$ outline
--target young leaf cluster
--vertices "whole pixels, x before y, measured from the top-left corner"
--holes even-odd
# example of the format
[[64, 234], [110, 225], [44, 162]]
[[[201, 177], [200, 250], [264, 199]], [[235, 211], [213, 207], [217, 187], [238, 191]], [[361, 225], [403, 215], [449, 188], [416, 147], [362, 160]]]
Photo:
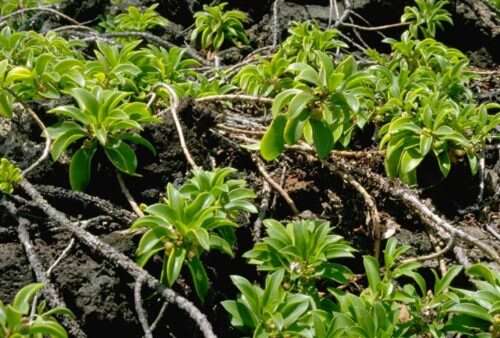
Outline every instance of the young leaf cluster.
[[128, 6], [127, 12], [118, 14], [118, 15], [109, 17], [102, 24], [106, 31], [111, 32], [138, 31], [142, 33], [157, 27], [166, 27], [170, 22], [155, 11], [159, 4], [154, 4], [144, 9], [142, 9], [135, 6]]
[[35, 283], [26, 286], [19, 290], [11, 304], [3, 304], [0, 300], [0, 338], [38, 338], [42, 337], [55, 338], [67, 338], [68, 334], [64, 328], [57, 320], [55, 316], [65, 316], [74, 317], [71, 311], [65, 308], [56, 308], [45, 310], [45, 303], [41, 303], [38, 307], [33, 317], [30, 316], [31, 302], [34, 296], [43, 288], [43, 284], [39, 283]]
[[98, 148], [102, 148], [108, 160], [120, 171], [133, 176], [136, 172], [137, 160], [135, 152], [130, 143], [144, 146], [154, 154], [155, 150], [152, 144], [138, 134], [145, 124], [155, 121], [146, 104], [141, 102], [125, 102], [128, 94], [115, 90], [106, 90], [96, 86], [93, 91], [75, 87], [70, 93], [79, 106], [70, 105], [54, 108], [50, 112], [63, 118], [62, 122], [48, 129], [50, 137], [54, 140], [51, 149], [52, 160], [57, 161], [67, 148], [79, 141], [79, 148], [72, 154], [69, 174], [70, 182], [73, 190], [84, 190], [90, 181], [91, 176], [92, 160]]
[[2, 157], [0, 160], [0, 192], [7, 194], [11, 194], [16, 186], [22, 179], [22, 174], [21, 170], [7, 159]]
[[224, 10], [228, 3], [222, 3], [218, 5], [210, 6], [204, 5], [203, 10], [195, 13], [195, 28], [190, 36], [193, 42], [199, 42], [202, 49], [211, 52], [217, 52], [225, 43], [235, 45], [248, 44], [249, 41], [243, 25], [248, 19], [247, 15], [243, 12], [238, 10]]
[[234, 228], [238, 227], [237, 219], [247, 213], [257, 213], [256, 209], [252, 202], [255, 196], [252, 190], [248, 189], [245, 181], [228, 178], [236, 171], [231, 168], [222, 168], [212, 171], [195, 171], [192, 178], [178, 188], [168, 183], [166, 190], [166, 196], [162, 202], [150, 206], [145, 209], [146, 216], [140, 218], [132, 225], [132, 229], [142, 229], [146, 230], [141, 239], [136, 252], [138, 264], [143, 267], [155, 254], [163, 254], [163, 264], [160, 280], [168, 286], [172, 286], [178, 278], [183, 267], [187, 264], [196, 292], [200, 299], [205, 299], [209, 288], [209, 280], [201, 258], [203, 253], [215, 250], [233, 256], [232, 248], [235, 243]]

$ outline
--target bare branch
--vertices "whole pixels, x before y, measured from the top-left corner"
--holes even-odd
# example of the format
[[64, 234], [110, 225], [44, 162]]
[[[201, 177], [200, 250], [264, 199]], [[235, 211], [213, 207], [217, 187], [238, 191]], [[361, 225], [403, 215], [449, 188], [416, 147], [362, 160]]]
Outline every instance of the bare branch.
[[139, 217], [143, 217], [145, 215], [144, 214], [140, 208], [131, 194], [124, 181], [122, 175], [118, 172], [116, 172], [116, 176], [119, 183], [120, 188], [122, 192], [125, 196], [132, 209]]
[[264, 164], [260, 158], [252, 154], [252, 159], [253, 159], [259, 171], [262, 175], [265, 180], [280, 194], [292, 210], [294, 214], [299, 214], [300, 212], [296, 206], [294, 201], [284, 189], [275, 181], [272, 178], [267, 171]]
[[143, 329], [145, 338], [153, 338], [150, 326], [149, 326], [146, 312], [144, 309], [141, 294], [142, 287], [145, 280], [145, 276], [140, 276], [136, 281], [134, 288], [134, 299], [135, 307], [138, 317], [140, 323]]
[[129, 258], [109, 245], [88, 232], [72, 223], [67, 216], [50, 205], [35, 188], [30, 182], [25, 179], [18, 184], [33, 201], [40, 205], [46, 215], [57, 222], [67, 230], [81, 242], [131, 275], [135, 280], [142, 276], [148, 286], [162, 295], [168, 301], [175, 304], [181, 309], [185, 311], [195, 322], [205, 338], [217, 338], [210, 323], [204, 314], [191, 302], [178, 294], [173, 290], [164, 286], [157, 279], [141, 268]]
[[170, 98], [170, 108], [169, 110], [171, 114], [175, 124], [181, 146], [187, 161], [194, 170], [201, 169], [195, 162], [187, 146], [184, 136], [183, 130], [178, 117], [179, 101], [178, 95], [172, 86], [168, 84], [163, 83], [159, 83], [153, 88], [153, 92], [157, 88], [161, 88], [165, 89], [168, 93]]
[[28, 12], [45, 12], [53, 14], [62, 18], [66, 20], [75, 25], [81, 25], [81, 23], [70, 17], [52, 8], [48, 7], [36, 7], [32, 8], [22, 8], [2, 17], [0, 17], [0, 23], [1, 23], [7, 20], [16, 16], [21, 15]]
[[195, 99], [194, 102], [197, 103], [213, 101], [246, 101], [272, 104], [274, 99], [266, 97], [255, 96], [240, 94], [226, 94], [224, 95], [216, 95], [203, 97]]

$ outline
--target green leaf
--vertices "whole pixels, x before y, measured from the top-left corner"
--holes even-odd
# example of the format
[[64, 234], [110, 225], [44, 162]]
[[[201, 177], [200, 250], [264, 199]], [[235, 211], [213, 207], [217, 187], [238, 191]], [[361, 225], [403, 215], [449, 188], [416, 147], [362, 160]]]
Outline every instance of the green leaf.
[[152, 154], [156, 156], [156, 150], [154, 146], [146, 139], [136, 133], [128, 133], [121, 136], [122, 140], [125, 140], [144, 147], [149, 150]]
[[30, 325], [29, 330], [30, 334], [34, 334], [35, 335], [40, 334], [44, 336], [49, 336], [52, 338], [67, 338], [68, 336], [66, 330], [58, 323], [54, 321], [50, 321], [37, 319]]
[[475, 304], [465, 303], [461, 303], [463, 304], [456, 304], [449, 308], [448, 312], [452, 312], [465, 314], [470, 316], [484, 320], [490, 322], [492, 322], [492, 317], [488, 312], [487, 310], [480, 306]]
[[431, 149], [432, 144], [433, 140], [433, 137], [428, 135], [422, 134], [420, 136], [420, 153], [422, 157], [425, 157]]
[[270, 126], [263, 137], [260, 144], [260, 150], [262, 157], [266, 160], [270, 161], [276, 158], [283, 152], [284, 148], [284, 139], [283, 134], [287, 119], [284, 115], [280, 115], [275, 117]]
[[87, 111], [97, 118], [99, 109], [99, 104], [93, 94], [85, 89], [81, 88], [74, 88], [71, 92], [72, 96], [74, 97], [82, 111]]
[[414, 171], [421, 162], [423, 160], [423, 156], [417, 151], [413, 148], [409, 149], [406, 149], [403, 153], [401, 159], [400, 168], [400, 172], [404, 174]]
[[377, 292], [380, 282], [379, 265], [377, 261], [374, 257], [370, 256], [363, 256], [363, 263], [368, 280], [369, 286], [371, 290], [375, 293]]
[[332, 131], [326, 123], [327, 122], [311, 119], [310, 124], [312, 129], [314, 144], [314, 146], [319, 157], [322, 159], [326, 158], [330, 153], [333, 147], [334, 143]]
[[445, 291], [450, 285], [451, 283], [458, 275], [462, 270], [462, 266], [452, 266], [441, 279], [437, 280], [434, 286], [434, 293], [435, 295], [439, 295]]
[[182, 248], [173, 248], [173, 249], [168, 257], [166, 268], [166, 273], [168, 285], [170, 288], [174, 284], [180, 274], [185, 258], [186, 254], [186, 250]]
[[6, 117], [7, 118], [11, 118], [13, 112], [12, 101], [8, 93], [4, 92], [0, 90], [0, 116]]
[[51, 151], [51, 155], [54, 161], [57, 161], [64, 151], [73, 143], [83, 138], [87, 135], [83, 129], [77, 128], [71, 128], [66, 131], [62, 134], [56, 138], [55, 142], [52, 145]]
[[22, 288], [16, 295], [14, 299], [12, 304], [13, 308], [22, 314], [28, 314], [30, 307], [30, 303], [32, 299], [44, 286], [42, 283], [32, 283]]
[[438, 163], [440, 170], [444, 177], [447, 177], [451, 169], [451, 163], [448, 152], [449, 151], [445, 150], [440, 152], [440, 153], [436, 155]]
[[199, 298], [204, 301], [208, 292], [209, 286], [209, 282], [207, 274], [202, 262], [197, 256], [190, 261], [189, 260], [188, 265], [196, 292]]
[[106, 154], [108, 158], [116, 168], [125, 173], [131, 175], [136, 172], [137, 164], [137, 160], [136, 155], [133, 149], [129, 145], [121, 141], [117, 141], [114, 145], [110, 146], [106, 146], [104, 149]]
[[231, 317], [231, 325], [237, 327], [247, 327], [252, 328], [256, 326], [256, 323], [249, 309], [243, 304], [239, 302], [235, 301], [223, 301], [222, 304], [225, 310], [230, 313]]
[[90, 182], [91, 176], [92, 160], [96, 150], [95, 146], [91, 148], [80, 148], [73, 156], [71, 160], [69, 171], [70, 184], [73, 190], [78, 191], [84, 191]]
[[18, 66], [11, 69], [8, 73], [5, 80], [6, 83], [9, 83], [20, 80], [24, 80], [32, 78], [33, 75], [31, 70], [25, 67]]

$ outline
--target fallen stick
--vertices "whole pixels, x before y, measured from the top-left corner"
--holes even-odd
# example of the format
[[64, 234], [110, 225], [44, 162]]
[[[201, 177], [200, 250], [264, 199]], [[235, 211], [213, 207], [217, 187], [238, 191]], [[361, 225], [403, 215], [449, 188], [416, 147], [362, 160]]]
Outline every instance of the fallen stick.
[[82, 203], [91, 204], [103, 212], [116, 218], [129, 222], [134, 220], [138, 217], [133, 213], [117, 206], [108, 201], [95, 196], [90, 195], [83, 192], [69, 190], [59, 187], [48, 185], [37, 185], [34, 187], [44, 195], [49, 196], [53, 198], [64, 199], [72, 199], [81, 201]]
[[146, 271], [141, 268], [131, 259], [108, 244], [101, 241], [95, 236], [75, 225], [62, 213], [50, 205], [28, 180], [24, 179], [18, 184], [31, 198], [35, 202], [42, 207], [42, 209], [46, 215], [56, 221], [80, 241], [91, 249], [127, 272], [135, 279], [144, 278], [146, 285], [160, 294], [171, 303], [175, 303], [178, 307], [186, 312], [195, 322], [205, 338], [217, 338], [210, 323], [206, 317], [194, 304], [171, 289], [166, 287]]
[[180, 121], [178, 117], [178, 111], [180, 104], [178, 96], [174, 89], [169, 85], [164, 83], [160, 83], [154, 86], [153, 91], [158, 88], [162, 88], [166, 90], [170, 98], [170, 108], [169, 110], [171, 114], [175, 124], [177, 131], [181, 147], [183, 151], [187, 161], [194, 170], [199, 170], [200, 168], [195, 162], [187, 146], [182, 128]]
[[[27, 227], [30, 222], [26, 219], [17, 215], [17, 210], [11, 202], [4, 201], [2, 204], [5, 206], [10, 214], [18, 220], [18, 237], [23, 246], [30, 265], [34, 272], [38, 282], [43, 283], [44, 287], [42, 290], [43, 295], [52, 307], [67, 307], [64, 301], [60, 296], [57, 290], [50, 280], [44, 268], [35, 251], [28, 232]], [[63, 324], [74, 337], [79, 338], [86, 338], [87, 336], [82, 330], [77, 322], [73, 319], [63, 315], [62, 320]]]
[[391, 182], [381, 176], [366, 169], [362, 169], [358, 166], [348, 166], [343, 159], [334, 156], [334, 165], [342, 170], [360, 175], [372, 182], [386, 193], [401, 200], [406, 204], [408, 208], [421, 217], [422, 221], [431, 220], [427, 224], [436, 230], [441, 229], [460, 240], [478, 248], [497, 263], [500, 264], [500, 256], [498, 252], [490, 246], [479, 239], [457, 228], [451, 224], [444, 218], [439, 216], [428, 206], [421, 201], [414, 191], [396, 184], [390, 184]]
[[134, 299], [135, 307], [138, 317], [140, 323], [143, 329], [145, 338], [154, 338], [151, 331], [151, 327], [149, 326], [146, 312], [144, 308], [142, 299], [141, 292], [144, 281], [144, 277], [142, 276], [136, 280], [134, 287]]
[[252, 154], [252, 159], [253, 159], [259, 171], [265, 180], [279, 193], [289, 206], [295, 215], [299, 214], [300, 212], [296, 206], [295, 203], [288, 193], [270, 176], [266, 169], [264, 164], [260, 158]]

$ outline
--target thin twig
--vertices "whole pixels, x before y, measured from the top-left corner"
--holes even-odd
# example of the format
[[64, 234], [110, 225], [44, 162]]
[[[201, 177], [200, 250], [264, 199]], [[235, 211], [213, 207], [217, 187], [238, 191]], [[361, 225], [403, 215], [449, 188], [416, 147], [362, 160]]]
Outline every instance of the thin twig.
[[34, 7], [32, 8], [22, 8], [2, 17], [0, 17], [0, 23], [1, 23], [13, 17], [29, 12], [47, 12], [61, 17], [75, 25], [81, 25], [80, 22], [79, 22], [72, 18], [52, 8], [46, 7]]
[[144, 309], [141, 294], [142, 287], [145, 280], [145, 276], [140, 276], [136, 281], [134, 287], [134, 299], [135, 307], [138, 317], [140, 323], [143, 329], [145, 338], [153, 338], [150, 326], [149, 326], [146, 312]]
[[271, 193], [271, 189], [269, 183], [266, 181], [262, 181], [263, 184], [261, 192], [262, 197], [259, 209], [259, 214], [257, 218], [254, 223], [252, 235], [254, 242], [260, 241], [262, 230], [262, 223], [264, 219], [269, 208]]
[[280, 0], [275, 0], [273, 4], [272, 13], [272, 49], [274, 50], [276, 49], [278, 45], [279, 31], [279, 23], [278, 12], [279, 4]]
[[275, 181], [273, 179], [269, 174], [266, 169], [264, 164], [260, 158], [252, 154], [252, 159], [253, 159], [259, 171], [265, 180], [280, 194], [289, 206], [295, 215], [300, 213], [293, 200], [285, 190]]
[[365, 31], [377, 31], [396, 28], [403, 27], [407, 27], [409, 23], [397, 23], [378, 26], [368, 27], [370, 26], [363, 26], [352, 23], [343, 22], [339, 25]]
[[[27, 168], [22, 171], [22, 175], [25, 176], [39, 165], [46, 159], [48, 158], [50, 151], [51, 143], [51, 139], [47, 129], [45, 125], [34, 111], [25, 104], [20, 100], [17, 101], [22, 106], [25, 111], [29, 113], [39, 127], [42, 131], [43, 136], [45, 137], [45, 141], [44, 148], [41, 154], [38, 159], [34, 162]], [[17, 99], [17, 96], [9, 90], [13, 94]]]
[[[67, 307], [64, 301], [60, 296], [58, 292], [48, 277], [38, 256], [36, 253], [30, 238], [27, 228], [29, 221], [24, 218], [19, 216], [16, 208], [13, 203], [4, 200], [2, 203], [10, 214], [18, 220], [18, 236], [20, 241], [23, 245], [29, 262], [31, 267], [35, 273], [37, 281], [44, 284], [44, 287], [42, 291], [49, 304], [53, 307]], [[62, 322], [72, 335], [77, 338], [86, 338], [87, 336], [82, 330], [77, 322], [71, 318], [64, 316]], [[33, 300], [32, 313], [36, 308], [36, 300]]]
[[169, 110], [171, 114], [175, 124], [177, 131], [181, 147], [183, 151], [187, 161], [194, 170], [201, 169], [195, 162], [187, 146], [184, 136], [183, 130], [178, 117], [179, 101], [178, 95], [172, 86], [164, 83], [160, 83], [155, 86], [156, 89], [160, 87], [164, 89], [168, 92], [170, 99], [170, 108]]
[[146, 284], [153, 290], [158, 292], [168, 301], [175, 304], [181, 309], [185, 311], [195, 322], [205, 338], [217, 338], [210, 323], [206, 317], [194, 304], [171, 289], [167, 288], [151, 275], [122, 253], [118, 251], [110, 245], [100, 240], [95, 236], [77, 226], [67, 218], [67, 216], [50, 205], [28, 180], [24, 179], [18, 184], [33, 201], [40, 205], [47, 216], [57, 222], [84, 244], [127, 272], [135, 279], [144, 276]]
[[164, 302], [156, 318], [153, 322], [150, 327], [151, 328], [151, 332], [154, 332], [155, 329], [163, 316], [168, 305], [168, 302]]
[[462, 230], [451, 224], [444, 218], [439, 216], [420, 200], [414, 191], [394, 184], [390, 184], [389, 181], [368, 169], [352, 166], [347, 166], [344, 160], [335, 156], [333, 164], [346, 171], [363, 175], [367, 179], [374, 183], [385, 192], [401, 200], [408, 206], [410, 210], [416, 213], [424, 221], [435, 230], [443, 230], [452, 236], [478, 248], [500, 265], [500, 256], [498, 252], [490, 246], [474, 236]]
[[455, 243], [455, 237], [451, 236], [446, 246], [442, 249], [431, 254], [419, 256], [417, 257], [413, 257], [406, 259], [401, 262], [403, 264], [413, 262], [418, 262], [431, 260], [439, 258], [452, 249]]
[[98, 209], [105, 213], [128, 223], [136, 219], [137, 218], [135, 214], [129, 211], [119, 207], [106, 200], [82, 192], [69, 190], [59, 187], [48, 185], [36, 185], [36, 189], [40, 191], [44, 195], [59, 199], [71, 199], [80, 201], [86, 204], [91, 204]]
[[133, 211], [140, 217], [144, 217], [144, 214], [140, 208], [131, 194], [124, 181], [122, 175], [118, 172], [116, 172], [116, 176], [119, 183], [120, 188], [122, 192], [126, 198]]
[[196, 103], [206, 102], [213, 101], [246, 101], [262, 103], [267, 103], [272, 104], [273, 100], [272, 98], [265, 97], [255, 96], [240, 94], [225, 94], [223, 95], [215, 95], [203, 97], [198, 98], [193, 101]]
[[371, 223], [372, 236], [374, 243], [373, 252], [374, 250], [374, 256], [378, 259], [380, 254], [381, 242], [381, 223], [379, 213], [374, 199], [359, 182], [355, 180], [353, 176], [346, 172], [341, 172], [340, 174], [344, 180], [354, 187], [361, 195], [366, 205]]

